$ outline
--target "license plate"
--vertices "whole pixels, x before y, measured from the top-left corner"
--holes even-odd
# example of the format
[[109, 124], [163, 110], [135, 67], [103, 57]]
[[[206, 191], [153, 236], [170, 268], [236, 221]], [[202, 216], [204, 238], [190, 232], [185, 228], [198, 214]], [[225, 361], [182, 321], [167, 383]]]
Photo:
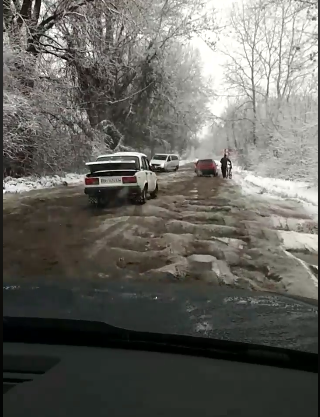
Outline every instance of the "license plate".
[[122, 178], [117, 177], [114, 177], [110, 178], [101, 178], [100, 180], [101, 184], [113, 184], [122, 183]]

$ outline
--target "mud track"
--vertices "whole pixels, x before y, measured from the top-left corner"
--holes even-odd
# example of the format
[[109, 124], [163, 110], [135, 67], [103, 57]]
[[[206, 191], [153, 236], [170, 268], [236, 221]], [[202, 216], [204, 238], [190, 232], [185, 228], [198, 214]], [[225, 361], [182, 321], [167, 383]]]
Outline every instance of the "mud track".
[[[3, 228], [4, 283], [29, 282], [42, 280], [48, 283], [69, 280], [150, 280], [160, 282], [186, 282], [198, 285], [226, 286], [257, 291], [261, 290], [317, 298], [315, 270], [309, 269], [309, 264], [289, 255], [283, 248], [277, 231], [290, 229], [302, 233], [317, 233], [317, 225], [308, 217], [297, 203], [275, 200], [269, 203], [264, 198], [244, 196], [234, 182], [215, 178], [196, 178], [191, 167], [184, 167], [178, 173], [159, 175], [159, 197], [155, 200], [150, 200], [142, 207], [115, 202], [108, 208], [101, 210], [91, 209], [81, 187], [65, 187], [33, 192], [18, 196], [5, 196], [4, 201]], [[308, 262], [317, 266], [317, 254], [309, 254]]]

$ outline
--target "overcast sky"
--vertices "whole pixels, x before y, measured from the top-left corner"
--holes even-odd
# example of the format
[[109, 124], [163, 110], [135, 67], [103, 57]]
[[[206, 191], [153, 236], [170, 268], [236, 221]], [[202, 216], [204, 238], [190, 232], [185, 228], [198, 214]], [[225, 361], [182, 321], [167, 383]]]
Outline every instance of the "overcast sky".
[[[200, 39], [195, 39], [193, 43], [200, 51], [202, 56], [203, 64], [203, 70], [205, 75], [213, 77], [214, 81], [214, 88], [217, 94], [223, 94], [223, 70], [222, 66], [226, 58], [219, 52], [214, 52]], [[218, 18], [221, 23], [225, 20], [232, 5], [235, 0], [208, 0], [208, 7], [213, 5], [217, 11]], [[216, 100], [215, 100], [212, 106], [212, 110], [213, 114], [220, 116], [223, 110], [226, 105], [226, 98], [221, 98]]]

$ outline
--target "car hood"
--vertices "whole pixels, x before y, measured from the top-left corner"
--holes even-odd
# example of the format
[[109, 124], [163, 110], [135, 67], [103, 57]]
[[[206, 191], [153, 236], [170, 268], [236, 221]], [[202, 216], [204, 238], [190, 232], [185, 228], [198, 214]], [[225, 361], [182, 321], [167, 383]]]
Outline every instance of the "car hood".
[[307, 300], [280, 295], [236, 290], [223, 287], [215, 287], [175, 284], [158, 284], [147, 282], [85, 282], [75, 285], [74, 281], [67, 284], [61, 284], [3, 285], [3, 315], [8, 316], [21, 316], [102, 321], [115, 326], [133, 330], [207, 337], [246, 342], [318, 353], [318, 309], [316, 301]]

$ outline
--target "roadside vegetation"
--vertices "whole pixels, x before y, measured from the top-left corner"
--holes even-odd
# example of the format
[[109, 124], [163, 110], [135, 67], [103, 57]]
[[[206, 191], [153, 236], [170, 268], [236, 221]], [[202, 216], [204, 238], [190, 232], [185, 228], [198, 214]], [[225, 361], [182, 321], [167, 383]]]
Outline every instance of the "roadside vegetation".
[[3, 115], [4, 142], [3, 151], [4, 175], [26, 176], [33, 173], [44, 174], [79, 171], [87, 159], [97, 154], [111, 150], [134, 149], [152, 153], [158, 149], [182, 153], [197, 141], [197, 134], [208, 118], [208, 102], [211, 96], [209, 87], [201, 72], [201, 60], [198, 52], [190, 42], [195, 36], [200, 36], [214, 46], [215, 23], [212, 11], [205, 8], [206, 0], [116, 0], [61, 0], [57, 2], [41, 0], [3, 0], [4, 28], [3, 44], [4, 72], [3, 84], [4, 92]]

